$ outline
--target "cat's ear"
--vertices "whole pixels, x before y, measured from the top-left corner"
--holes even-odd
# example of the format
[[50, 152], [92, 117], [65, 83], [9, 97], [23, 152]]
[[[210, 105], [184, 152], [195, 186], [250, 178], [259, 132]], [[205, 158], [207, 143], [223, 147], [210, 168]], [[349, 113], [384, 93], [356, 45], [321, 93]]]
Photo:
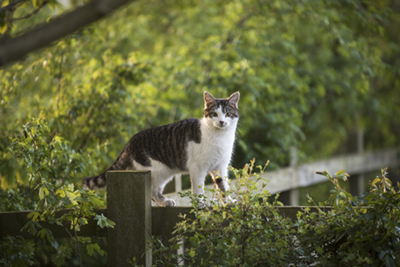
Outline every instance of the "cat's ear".
[[211, 94], [206, 91], [205, 90], [204, 95], [205, 107], [206, 107], [210, 104], [216, 101], [216, 100]]
[[238, 102], [240, 97], [240, 93], [238, 92], [236, 92], [233, 94], [228, 98], [227, 99], [230, 105], [235, 106], [237, 109], [238, 107]]

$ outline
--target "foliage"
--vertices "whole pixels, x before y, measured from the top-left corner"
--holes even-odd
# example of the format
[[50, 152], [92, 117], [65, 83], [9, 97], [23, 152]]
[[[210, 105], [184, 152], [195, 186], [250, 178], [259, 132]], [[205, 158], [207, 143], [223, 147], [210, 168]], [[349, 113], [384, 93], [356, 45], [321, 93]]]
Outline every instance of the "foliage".
[[[333, 184], [330, 198], [319, 206], [312, 208], [307, 207], [293, 219], [285, 218], [279, 210], [279, 203], [275, 199], [272, 204], [268, 201], [270, 194], [266, 191], [256, 191], [264, 186], [264, 181], [253, 172], [254, 161], [241, 171], [233, 170], [239, 179], [237, 188], [227, 193], [237, 199], [237, 203], [233, 205], [225, 204], [222, 196], [212, 198], [210, 207], [201, 210], [198, 205], [203, 196], [190, 195], [194, 206], [191, 212], [195, 215], [192, 219], [183, 214], [181, 222], [177, 224], [169, 246], [154, 237], [150, 245], [153, 250], [153, 266], [178, 266], [182, 261], [189, 266], [288, 266], [292, 264], [299, 266], [398, 266], [400, 262], [400, 205], [400, 191], [396, 191], [387, 177], [386, 169], [382, 169], [382, 176], [377, 178], [372, 182], [370, 190], [359, 197], [355, 197], [340, 187], [339, 180], [346, 180], [348, 176], [344, 171], [337, 172], [334, 178], [326, 171], [320, 174], [326, 175]], [[176, 251], [182, 244], [182, 239], [185, 246], [183, 254], [176, 256]], [[214, 196], [218, 195], [218, 190], [210, 190]], [[256, 179], [250, 179], [251, 175], [255, 175]]]
[[34, 263], [33, 259], [35, 247], [35, 243], [31, 240], [27, 241], [20, 236], [14, 237], [7, 236], [9, 237], [4, 238], [2, 242], [0, 242], [0, 266], [30, 266]]
[[[399, 20], [395, 4], [388, 0], [377, 2], [343, 1], [261, 1], [237, 0], [233, 1], [177, 1], [160, 3], [156, 1], [137, 1], [127, 6], [105, 20], [83, 29], [61, 40], [51, 47], [30, 55], [24, 60], [0, 71], [0, 112], [2, 119], [0, 126], [1, 136], [9, 136], [33, 117], [46, 119], [51, 129], [70, 142], [75, 150], [89, 156], [95, 154], [99, 147], [104, 150], [92, 162], [93, 168], [105, 169], [133, 134], [148, 127], [164, 124], [190, 117], [201, 117], [203, 104], [202, 93], [205, 89], [222, 98], [237, 90], [242, 93], [239, 105], [241, 115], [234, 161], [234, 166], [242, 166], [250, 158], [254, 156], [261, 161], [268, 159], [276, 165], [286, 165], [289, 161], [289, 147], [299, 147], [301, 161], [345, 151], [347, 138], [356, 128], [363, 128], [366, 133], [366, 148], [371, 149], [398, 145], [399, 114], [398, 95], [399, 44], [397, 31]], [[11, 35], [30, 28], [32, 22], [25, 20], [12, 21]], [[55, 14], [43, 7], [42, 11], [29, 19], [40, 21]], [[0, 140], [0, 147], [5, 148], [8, 140]], [[1, 175], [10, 175], [11, 169]]]
[[400, 227], [399, 223], [400, 217], [400, 190], [395, 190], [387, 176], [387, 168], [383, 168], [381, 173], [381, 177], [377, 177], [371, 184], [369, 192], [365, 192], [359, 197], [355, 197], [340, 187], [339, 182], [340, 178], [346, 180], [347, 175], [343, 171], [336, 173], [337, 177], [333, 178], [327, 171], [320, 173], [324, 175], [335, 185], [331, 196], [325, 204], [332, 204], [334, 208], [328, 212], [321, 209], [316, 213], [311, 213], [307, 210], [305, 214], [298, 214], [298, 232], [296, 236], [302, 249], [302, 255], [305, 262], [317, 261], [322, 266], [396, 266], [400, 265]]
[[[32, 210], [27, 217], [31, 220], [20, 230], [24, 233], [28, 233], [34, 237], [36, 241], [41, 240], [42, 247], [35, 246], [32, 240], [25, 240], [21, 237], [6, 237], [0, 242], [0, 246], [8, 248], [2, 251], [1, 257], [3, 265], [16, 266], [47, 264], [49, 255], [56, 266], [64, 266], [69, 258], [78, 257], [78, 263], [81, 267], [83, 254], [105, 256], [104, 252], [97, 242], [93, 242], [91, 238], [78, 236], [81, 227], [87, 224], [90, 218], [97, 220], [100, 227], [113, 227], [114, 223], [108, 219], [102, 214], [98, 215], [95, 209], [106, 206], [104, 197], [85, 189], [75, 189], [74, 183], [76, 178], [85, 168], [85, 161], [80, 154], [73, 150], [70, 143], [57, 135], [53, 137], [46, 121], [39, 119], [31, 121], [24, 126], [20, 134], [13, 138], [11, 144], [6, 150], [6, 156], [14, 158], [13, 164], [19, 164], [26, 173], [15, 173], [16, 177], [17, 184], [14, 189], [1, 190], [2, 197], [0, 201], [1, 211], [16, 210]], [[55, 239], [52, 232], [40, 225], [41, 221], [63, 226], [72, 239], [68, 241]], [[1, 163], [2, 168], [7, 168], [11, 161], [5, 161]], [[15, 178], [10, 177], [1, 181], [5, 183]], [[47, 251], [41, 254], [44, 245]], [[86, 251], [81, 250], [85, 247]]]
[[[372, 149], [399, 146], [400, 124], [399, 86], [400, 52], [398, 29], [400, 25], [397, 1], [347, 1], [300, 0], [164, 1], [136, 1], [103, 20], [63, 38], [46, 48], [30, 54], [23, 60], [0, 70], [0, 211], [37, 210], [37, 218], [66, 224], [72, 236], [100, 204], [96, 195], [80, 189], [81, 178], [102, 172], [116, 157], [133, 134], [146, 128], [202, 115], [202, 92], [206, 90], [221, 98], [240, 90], [240, 120], [233, 166], [241, 166], [254, 155], [262, 162], [269, 158], [275, 167], [289, 164], [289, 147], [297, 145], [301, 162], [346, 151], [349, 135], [360, 127], [365, 133], [365, 148]], [[87, 253], [100, 256], [96, 242], [77, 238], [53, 242], [49, 232], [38, 229], [37, 246], [16, 237], [5, 240], [2, 247], [12, 243], [4, 259], [17, 259], [29, 264], [49, 263], [48, 255], [55, 255], [52, 262], [60, 264], [71, 256], [69, 263], [79, 265], [79, 248], [86, 246]], [[0, 1], [0, 42], [30, 30], [34, 26], [79, 5], [80, 1], [71, 1], [68, 7], [60, 5], [58, 1]], [[56, 216], [56, 210], [73, 209], [63, 218]], [[99, 215], [99, 225], [111, 226], [110, 222]], [[82, 260], [89, 266], [90, 261], [81, 250]], [[23, 257], [15, 258], [17, 251], [27, 251]], [[89, 213], [79, 212], [82, 207], [89, 207]], [[34, 219], [27, 229], [37, 226]], [[226, 245], [216, 243], [216, 250]], [[272, 207], [269, 214], [278, 216]]]

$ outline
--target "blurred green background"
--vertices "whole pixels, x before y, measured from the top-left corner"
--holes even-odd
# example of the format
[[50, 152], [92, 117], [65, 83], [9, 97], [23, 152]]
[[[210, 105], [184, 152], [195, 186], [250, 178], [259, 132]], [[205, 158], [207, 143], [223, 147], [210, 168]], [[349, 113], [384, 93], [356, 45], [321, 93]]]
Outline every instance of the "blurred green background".
[[[169, 123], [191, 117], [201, 117], [203, 108], [203, 91], [208, 91], [217, 97], [226, 97], [236, 91], [242, 93], [239, 105], [240, 117], [232, 166], [239, 168], [255, 156], [258, 165], [270, 160], [269, 170], [290, 165], [289, 147], [297, 147], [299, 164], [352, 151], [351, 139], [360, 128], [365, 132], [365, 151], [399, 147], [400, 123], [400, 51], [398, 30], [400, 26], [400, 3], [391, 0], [373, 1], [350, 0], [344, 1], [301, 0], [161, 1], [134, 1], [104, 19], [67, 36], [45, 48], [29, 54], [25, 59], [0, 69], [0, 180], [3, 189], [34, 182], [45, 168], [49, 176], [60, 183], [69, 181], [80, 185], [82, 178], [100, 173], [113, 162], [132, 135], [146, 128]], [[0, 22], [2, 38], [13, 37], [58, 14], [78, 6], [81, 2], [73, 1], [66, 7], [55, 1], [51, 1], [36, 14], [26, 19], [7, 22], [5, 14]], [[35, 10], [39, 1], [27, 1], [12, 14], [16, 18]], [[31, 137], [42, 138], [42, 151], [35, 141], [23, 143]], [[59, 141], [58, 152], [45, 146]], [[57, 159], [59, 164], [59, 170], [51, 170]]]

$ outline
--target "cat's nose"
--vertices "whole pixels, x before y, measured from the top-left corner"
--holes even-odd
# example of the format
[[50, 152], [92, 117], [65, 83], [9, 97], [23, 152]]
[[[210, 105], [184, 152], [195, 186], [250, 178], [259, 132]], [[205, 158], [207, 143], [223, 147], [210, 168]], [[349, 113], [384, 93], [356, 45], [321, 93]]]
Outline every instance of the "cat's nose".
[[225, 122], [223, 121], [221, 121], [219, 122], [221, 126], [225, 124]]

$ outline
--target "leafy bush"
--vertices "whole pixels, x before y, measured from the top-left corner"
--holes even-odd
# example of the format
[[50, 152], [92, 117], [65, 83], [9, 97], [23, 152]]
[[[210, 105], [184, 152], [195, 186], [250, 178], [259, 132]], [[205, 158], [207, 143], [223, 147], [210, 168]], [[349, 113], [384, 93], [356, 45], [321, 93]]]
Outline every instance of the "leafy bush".
[[[81, 155], [73, 150], [70, 144], [57, 134], [52, 136], [46, 121], [39, 119], [31, 121], [24, 126], [20, 134], [14, 137], [0, 159], [1, 173], [12, 175], [0, 180], [11, 188], [6, 190], [0, 189], [0, 211], [15, 211], [32, 210], [27, 217], [31, 220], [21, 229], [23, 233], [27, 232], [35, 237], [35, 243], [31, 240], [26, 240], [20, 236], [14, 237], [7, 236], [0, 241], [0, 256], [2, 265], [15, 266], [47, 265], [50, 261], [57, 266], [70, 265], [78, 265], [83, 266], [82, 258], [87, 258], [86, 266], [91, 265], [91, 260], [87, 255], [95, 258], [104, 256], [106, 252], [96, 243], [104, 241], [78, 236], [81, 226], [86, 225], [89, 219], [94, 217], [100, 227], [113, 227], [114, 223], [102, 215], [97, 215], [94, 209], [106, 206], [104, 197], [86, 189], [76, 189], [74, 183], [81, 178], [87, 163]], [[42, 227], [38, 222], [42, 221], [63, 226], [71, 239], [55, 239], [51, 231]], [[20, 165], [20, 169], [26, 173], [7, 172], [8, 164]], [[96, 260], [95, 265], [101, 262], [105, 263], [105, 257], [101, 260]]]
[[[192, 219], [183, 214], [181, 222], [176, 225], [174, 236], [170, 241], [171, 246], [166, 246], [154, 236], [150, 246], [153, 250], [153, 265], [158, 266], [176, 266], [183, 261], [190, 266], [287, 266], [291, 264], [298, 266], [400, 266], [400, 192], [396, 191], [387, 177], [386, 169], [382, 169], [382, 176], [375, 179], [371, 184], [371, 190], [356, 198], [340, 187], [339, 180], [347, 180], [348, 174], [342, 171], [336, 173], [336, 177], [332, 177], [327, 171], [319, 173], [328, 177], [334, 187], [327, 201], [312, 209], [308, 207], [299, 212], [296, 219], [285, 218], [278, 208], [281, 204], [274, 198], [271, 202], [271, 195], [266, 191], [257, 189], [264, 189], [266, 184], [258, 174], [253, 173], [254, 161], [242, 170], [233, 170], [239, 181], [236, 189], [226, 193], [237, 198], [237, 204], [229, 205], [224, 203], [223, 196], [218, 194], [218, 190], [210, 190], [214, 197], [210, 200], [211, 206], [201, 209], [198, 196], [190, 195], [194, 207], [191, 212], [195, 215]], [[185, 247], [183, 254], [176, 255], [176, 250], [182, 246], [182, 239]], [[256, 180], [250, 178], [254, 174]], [[261, 173], [264, 169], [259, 166]]]
[[337, 177], [333, 178], [327, 171], [321, 173], [333, 183], [334, 187], [332, 194], [326, 204], [332, 205], [333, 209], [327, 212], [318, 208], [318, 213], [311, 213], [307, 211], [302, 214], [298, 214], [297, 224], [298, 228], [296, 235], [302, 258], [301, 263], [317, 262], [321, 266], [399, 266], [400, 262], [400, 191], [396, 191], [387, 177], [387, 167], [381, 170], [381, 177], [377, 177], [371, 184], [369, 192], [365, 192], [359, 197], [353, 196], [339, 186], [339, 179], [347, 180], [347, 174], [342, 171], [337, 173]]

